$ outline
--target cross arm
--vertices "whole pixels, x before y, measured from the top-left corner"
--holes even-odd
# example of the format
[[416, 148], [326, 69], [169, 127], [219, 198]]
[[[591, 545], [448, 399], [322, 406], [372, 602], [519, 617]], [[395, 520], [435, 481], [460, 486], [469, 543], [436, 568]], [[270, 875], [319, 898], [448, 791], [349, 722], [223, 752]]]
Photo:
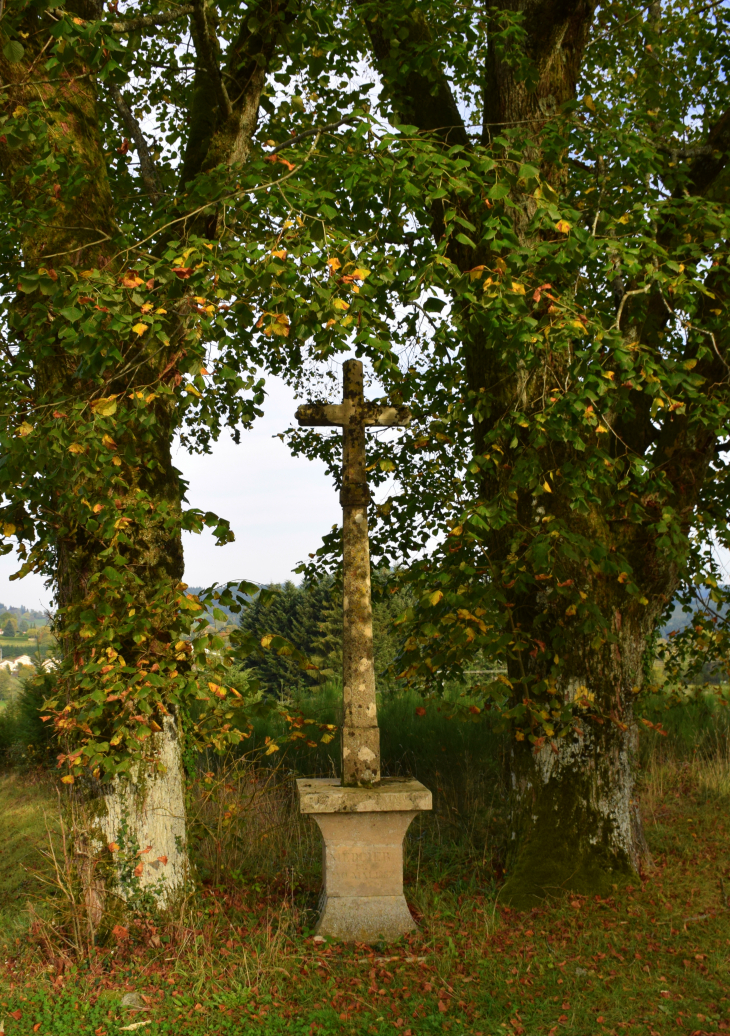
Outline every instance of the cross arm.
[[357, 405], [348, 400], [340, 404], [308, 404], [300, 406], [295, 413], [300, 426], [344, 427], [361, 425], [368, 426], [390, 427], [395, 426], [404, 427], [410, 425], [411, 415], [409, 408], [402, 406], [383, 406], [367, 402]]

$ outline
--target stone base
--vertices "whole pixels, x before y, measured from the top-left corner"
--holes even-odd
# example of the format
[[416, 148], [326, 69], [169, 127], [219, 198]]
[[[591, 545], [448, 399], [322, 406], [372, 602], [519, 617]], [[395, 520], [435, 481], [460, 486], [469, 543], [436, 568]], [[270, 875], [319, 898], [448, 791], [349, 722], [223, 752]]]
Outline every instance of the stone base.
[[370, 943], [395, 940], [416, 927], [403, 895], [403, 836], [418, 811], [432, 809], [431, 793], [419, 781], [386, 778], [374, 787], [342, 787], [338, 779], [299, 779], [297, 784], [302, 812], [311, 815], [320, 828], [324, 841], [323, 867], [324, 885], [317, 933], [340, 940]]
[[395, 896], [349, 897], [326, 897], [321, 912], [316, 933], [344, 942], [372, 943], [394, 941], [417, 927], [408, 907], [403, 893]]

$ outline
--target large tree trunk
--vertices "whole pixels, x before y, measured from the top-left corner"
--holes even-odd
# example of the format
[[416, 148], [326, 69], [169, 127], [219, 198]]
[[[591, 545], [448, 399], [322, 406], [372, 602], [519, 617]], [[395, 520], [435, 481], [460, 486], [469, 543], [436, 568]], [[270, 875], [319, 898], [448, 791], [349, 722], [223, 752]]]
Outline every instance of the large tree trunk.
[[[137, 764], [130, 777], [105, 786], [99, 812], [98, 827], [103, 836], [102, 853], [105, 848], [118, 858], [117, 874], [119, 881], [117, 891], [127, 900], [149, 892], [160, 908], [172, 907], [189, 880], [185, 800], [185, 781], [180, 738], [174, 717], [170, 716], [164, 720], [162, 731], [153, 736], [155, 765]], [[109, 845], [118, 845], [119, 849], [108, 850]]]
[[[509, 759], [510, 799], [510, 827], [505, 884], [500, 894], [501, 902], [526, 910], [543, 899], [569, 891], [585, 894], [611, 894], [615, 885], [650, 863], [634, 793], [634, 759], [637, 747], [637, 732], [631, 705], [641, 687], [646, 634], [642, 626], [623, 625], [617, 611], [616, 641], [597, 650], [579, 640], [568, 664], [573, 674], [555, 694], [574, 702], [578, 719], [574, 731], [562, 738], [543, 738], [539, 745], [513, 740]], [[604, 717], [592, 711], [598, 703]]]
[[[6, 516], [33, 547], [31, 568], [54, 574], [57, 600], [56, 633], [64, 656], [68, 695], [53, 716], [68, 760], [84, 738], [94, 738], [88, 719], [98, 723], [97, 740], [119, 754], [111, 781], [93, 761], [73, 792], [87, 797], [85, 813], [92, 827], [79, 833], [79, 867], [87, 879], [89, 919], [97, 925], [104, 907], [104, 891], [95, 876], [107, 872], [112, 886], [126, 897], [148, 890], [162, 907], [170, 904], [186, 882], [188, 870], [180, 715], [169, 687], [151, 697], [155, 707], [145, 709], [146, 688], [189, 672], [190, 658], [176, 646], [183, 561], [180, 530], [183, 489], [171, 459], [171, 446], [179, 423], [182, 375], [199, 375], [203, 353], [185, 283], [128, 274], [130, 264], [144, 271], [147, 257], [125, 240], [116, 222], [115, 202], [129, 195], [130, 175], [115, 169], [119, 151], [107, 150], [116, 130], [100, 124], [105, 100], [136, 148], [139, 165], [139, 211], [184, 235], [191, 230], [214, 238], [218, 232], [217, 215], [186, 227], [179, 223], [178, 199], [161, 191], [150, 147], [113, 74], [106, 83], [86, 62], [99, 60], [97, 43], [64, 43], [63, 64], [44, 64], [53, 47], [59, 17], [31, 4], [12, 24], [25, 44], [1, 47], [0, 66], [10, 124], [0, 139], [0, 172], [17, 207], [20, 240], [17, 267], [28, 275], [47, 278], [45, 294], [33, 282], [19, 293], [11, 321], [15, 344], [22, 343], [32, 375], [29, 399], [14, 400], [20, 423], [29, 412], [34, 436], [67, 420], [93, 443], [62, 443], [44, 470], [31, 449], [14, 461], [18, 470], [1, 487], [13, 503]], [[220, 164], [237, 165], [247, 159], [266, 73], [283, 25], [294, 16], [280, 0], [263, 0], [250, 6], [221, 69], [214, 10], [197, 2], [190, 25], [198, 59], [182, 185]], [[103, 5], [94, 0], [72, 0], [63, 16], [82, 28], [104, 17]], [[153, 309], [165, 315], [165, 334], [156, 339], [128, 323]], [[114, 400], [115, 420], [104, 440], [94, 424], [96, 400]], [[85, 311], [73, 330], [56, 316], [68, 305], [64, 291]], [[154, 20], [122, 18], [120, 31], [156, 31]], [[92, 699], [87, 718], [75, 722], [75, 687]], [[125, 775], [121, 741], [144, 754]], [[94, 304], [94, 285], [117, 293], [110, 309]], [[126, 675], [113, 695], [105, 689], [118, 659]], [[25, 478], [41, 489], [32, 499], [15, 493]], [[110, 852], [117, 868], [94, 865], [97, 857]], [[113, 534], [102, 532], [109, 514], [118, 519]], [[161, 13], [162, 23], [187, 14]], [[27, 117], [26, 135], [12, 134]], [[90, 298], [77, 292], [86, 279]]]

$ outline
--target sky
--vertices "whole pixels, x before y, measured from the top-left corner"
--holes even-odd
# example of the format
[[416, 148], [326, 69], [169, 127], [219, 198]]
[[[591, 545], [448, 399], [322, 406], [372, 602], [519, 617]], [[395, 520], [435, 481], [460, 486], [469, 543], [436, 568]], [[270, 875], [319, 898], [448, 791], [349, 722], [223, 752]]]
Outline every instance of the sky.
[[[263, 416], [250, 431], [242, 431], [240, 445], [236, 445], [225, 432], [209, 456], [190, 455], [180, 447], [174, 454], [174, 462], [189, 482], [188, 505], [212, 511], [229, 520], [236, 537], [235, 542], [217, 548], [212, 533], [184, 534], [185, 580], [190, 586], [204, 586], [237, 578], [263, 583], [280, 582], [290, 578], [299, 581], [292, 569], [321, 543], [321, 537], [342, 518], [338, 495], [321, 462], [292, 457], [286, 445], [276, 435], [292, 425], [298, 402], [289, 388], [280, 379], [267, 379], [267, 396]], [[0, 557], [0, 603], [45, 611], [53, 600], [40, 577], [33, 575], [11, 583], [8, 578], [19, 566], [13, 555]]]

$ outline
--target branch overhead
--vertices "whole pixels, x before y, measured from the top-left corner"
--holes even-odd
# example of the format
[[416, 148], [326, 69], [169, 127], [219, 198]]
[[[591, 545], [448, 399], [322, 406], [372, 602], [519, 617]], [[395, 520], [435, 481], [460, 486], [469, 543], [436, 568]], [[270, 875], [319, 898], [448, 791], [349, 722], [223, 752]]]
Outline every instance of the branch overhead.
[[[371, 41], [376, 62], [399, 118], [405, 123], [417, 126], [423, 132], [432, 133], [451, 146], [458, 144], [469, 146], [469, 138], [450, 86], [443, 70], [433, 57], [426, 57], [433, 45], [431, 30], [425, 17], [418, 9], [395, 13], [385, 13], [381, 7], [376, 8], [366, 0], [360, 0], [359, 4]], [[404, 64], [409, 70], [402, 72]]]

